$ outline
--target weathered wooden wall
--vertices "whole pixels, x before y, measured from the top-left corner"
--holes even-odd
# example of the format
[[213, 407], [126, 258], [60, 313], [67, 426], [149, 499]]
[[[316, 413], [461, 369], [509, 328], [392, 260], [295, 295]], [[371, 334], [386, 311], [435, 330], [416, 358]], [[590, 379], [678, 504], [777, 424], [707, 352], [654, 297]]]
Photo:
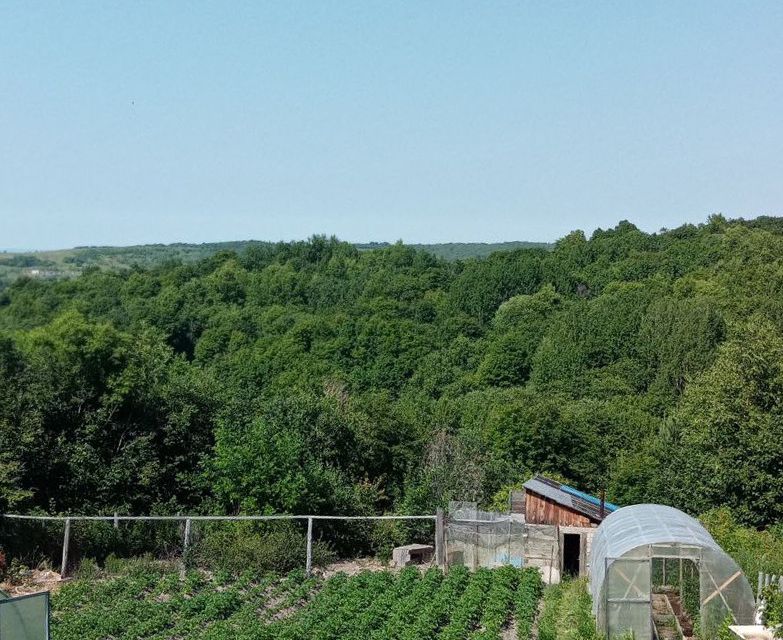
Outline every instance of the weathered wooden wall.
[[586, 527], [590, 527], [592, 524], [590, 519], [540, 495], [527, 491], [525, 494], [525, 518], [527, 523], [534, 524], [546, 524], [566, 526]]

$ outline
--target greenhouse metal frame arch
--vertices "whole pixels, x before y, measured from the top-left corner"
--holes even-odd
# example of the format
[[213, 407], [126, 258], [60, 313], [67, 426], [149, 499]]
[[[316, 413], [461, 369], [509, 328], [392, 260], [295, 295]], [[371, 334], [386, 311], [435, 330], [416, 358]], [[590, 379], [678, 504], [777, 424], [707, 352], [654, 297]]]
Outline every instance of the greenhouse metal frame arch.
[[653, 636], [652, 607], [654, 562], [663, 567], [664, 583], [666, 566], [679, 566], [678, 584], [681, 591], [686, 582], [683, 578], [683, 565], [689, 566], [693, 580], [693, 599], [698, 605], [698, 616], [701, 627], [701, 637], [713, 638], [722, 623], [729, 615], [735, 625], [753, 623], [755, 608], [753, 590], [738, 565], [717, 543], [697, 520], [672, 507], [652, 504], [642, 504], [622, 508], [609, 515], [597, 529], [593, 541], [590, 569], [590, 589], [598, 628], [610, 639], [632, 632], [635, 640], [651, 640]]

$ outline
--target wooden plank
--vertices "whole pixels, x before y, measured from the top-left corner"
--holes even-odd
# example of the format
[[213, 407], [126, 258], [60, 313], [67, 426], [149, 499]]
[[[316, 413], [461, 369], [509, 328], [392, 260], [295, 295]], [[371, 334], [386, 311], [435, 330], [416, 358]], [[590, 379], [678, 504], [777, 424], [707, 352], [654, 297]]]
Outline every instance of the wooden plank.
[[561, 505], [547, 498], [528, 491], [525, 495], [525, 504], [526, 522], [533, 524], [545, 524], [569, 526], [577, 526], [586, 527], [591, 526], [592, 522], [589, 518], [563, 505]]
[[[741, 570], [735, 573], [731, 576], [714, 591], [702, 602], [702, 606], [706, 604], [715, 597], [720, 595], [723, 600], [722, 592], [727, 586], [742, 574]], [[724, 599], [724, 602], [729, 609], [728, 604]], [[715, 584], [714, 579], [712, 584]]]

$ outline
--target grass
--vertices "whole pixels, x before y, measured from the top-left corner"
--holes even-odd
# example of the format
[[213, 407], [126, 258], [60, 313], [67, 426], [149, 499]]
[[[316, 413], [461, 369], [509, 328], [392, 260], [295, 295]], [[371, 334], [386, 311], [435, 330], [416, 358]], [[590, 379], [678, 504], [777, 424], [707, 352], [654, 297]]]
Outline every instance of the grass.
[[578, 579], [551, 586], [547, 588], [544, 594], [544, 602], [538, 628], [538, 640], [598, 640], [599, 636], [596, 629], [595, 620], [592, 613], [592, 602], [587, 587], [586, 579]]

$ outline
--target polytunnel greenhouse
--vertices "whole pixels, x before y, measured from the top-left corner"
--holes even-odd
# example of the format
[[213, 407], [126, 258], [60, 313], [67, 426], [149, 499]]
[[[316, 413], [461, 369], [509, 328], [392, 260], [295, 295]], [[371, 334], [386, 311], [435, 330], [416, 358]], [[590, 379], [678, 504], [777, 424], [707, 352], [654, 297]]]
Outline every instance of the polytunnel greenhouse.
[[755, 605], [752, 589], [736, 562], [724, 551], [697, 520], [676, 509], [666, 506], [645, 504], [621, 508], [604, 519], [594, 534], [590, 567], [590, 587], [598, 629], [609, 639], [631, 633], [636, 640], [651, 640], [654, 636], [653, 602], [657, 598], [663, 600], [667, 607], [681, 608], [685, 617], [701, 625], [700, 637], [713, 638], [724, 619], [730, 616], [734, 624], [749, 624], [753, 622]]

